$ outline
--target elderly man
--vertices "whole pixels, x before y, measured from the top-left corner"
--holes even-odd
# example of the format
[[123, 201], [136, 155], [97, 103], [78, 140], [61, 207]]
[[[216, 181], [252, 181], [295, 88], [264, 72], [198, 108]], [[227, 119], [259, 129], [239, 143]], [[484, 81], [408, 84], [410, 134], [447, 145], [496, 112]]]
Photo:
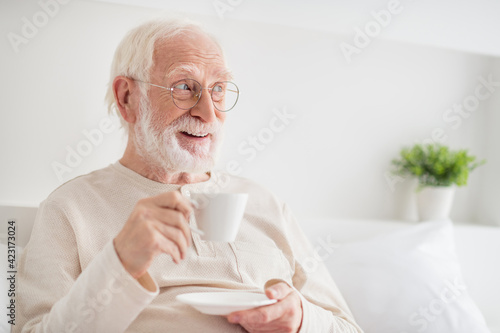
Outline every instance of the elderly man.
[[[15, 331], [30, 332], [349, 332], [360, 332], [342, 297], [325, 268], [321, 266], [314, 272], [306, 272], [300, 261], [315, 255], [287, 207], [264, 188], [247, 180], [212, 170], [221, 140], [221, 133], [226, 114], [236, 103], [239, 91], [231, 79], [220, 46], [198, 26], [189, 22], [160, 20], [146, 23], [132, 30], [119, 45], [114, 58], [108, 95], [109, 108], [118, 112], [129, 133], [127, 146], [122, 159], [108, 167], [70, 181], [58, 188], [41, 204], [30, 241], [21, 258], [19, 274], [18, 315]], [[244, 192], [250, 194], [237, 239], [230, 243], [205, 241], [189, 230], [192, 207], [188, 198], [191, 192]], [[176, 300], [176, 294], [199, 291], [263, 291], [267, 297], [278, 300], [274, 304], [221, 316], [205, 315]]]

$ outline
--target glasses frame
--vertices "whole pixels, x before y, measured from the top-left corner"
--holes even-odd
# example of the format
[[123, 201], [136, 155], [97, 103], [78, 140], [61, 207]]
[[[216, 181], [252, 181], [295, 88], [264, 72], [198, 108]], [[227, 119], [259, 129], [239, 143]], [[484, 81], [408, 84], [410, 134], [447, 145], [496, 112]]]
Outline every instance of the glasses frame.
[[[200, 92], [198, 95], [198, 99], [192, 107], [186, 108], [181, 107], [177, 105], [176, 101], [173, 95], [173, 91], [176, 87], [167, 87], [158, 85], [148, 82], [143, 81], [136, 79], [132, 80], [143, 83], [170, 91], [171, 96], [174, 103], [177, 107], [183, 110], [189, 110], [195, 107], [199, 102], [202, 96], [204, 90], [210, 90], [210, 97], [214, 106], [218, 111], [223, 112], [227, 112], [233, 109], [237, 103], [239, 99], [239, 95], [240, 93], [239, 88], [234, 82], [230, 81], [219, 81], [214, 83], [212, 87], [203, 87], [197, 80], [189, 78], [185, 78], [187, 79], [182, 79], [177, 81], [173, 83], [174, 86], [178, 83], [185, 80], [191, 80], [197, 83], [200, 87]], [[224, 110], [220, 110], [216, 105], [213, 99], [213, 87], [221, 83], [229, 83], [233, 84], [236, 88], [236, 90], [226, 89], [228, 90], [237, 93], [236, 99], [233, 105], [230, 109]]]

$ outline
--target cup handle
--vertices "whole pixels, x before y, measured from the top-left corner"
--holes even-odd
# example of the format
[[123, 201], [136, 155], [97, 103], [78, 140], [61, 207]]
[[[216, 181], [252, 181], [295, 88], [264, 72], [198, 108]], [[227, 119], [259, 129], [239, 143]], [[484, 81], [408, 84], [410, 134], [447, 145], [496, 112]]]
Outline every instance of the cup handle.
[[197, 209], [199, 208], [199, 206], [198, 202], [193, 199], [189, 199], [194, 208]]
[[190, 228], [192, 232], [196, 233], [202, 236], [204, 236], [205, 233], [202, 231], [190, 225], [189, 224], [189, 228]]
[[[202, 236], [204, 236], [205, 233], [202, 231], [190, 225], [189, 224], [189, 228], [190, 228], [192, 232], [196, 233]], [[189, 199], [194, 208], [197, 209], [199, 208], [199, 204], [194, 200], [193, 199]]]

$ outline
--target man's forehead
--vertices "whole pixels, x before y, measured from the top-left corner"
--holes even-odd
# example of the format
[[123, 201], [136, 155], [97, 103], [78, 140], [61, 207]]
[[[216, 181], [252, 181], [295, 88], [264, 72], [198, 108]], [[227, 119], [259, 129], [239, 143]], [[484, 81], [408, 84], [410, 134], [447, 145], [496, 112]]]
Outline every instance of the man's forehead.
[[191, 37], [184, 36], [184, 38], [177, 38], [161, 45], [157, 48], [155, 56], [155, 63], [157, 66], [156, 70], [161, 71], [162, 76], [171, 77], [178, 75], [191, 75], [197, 77], [203, 73], [211, 75], [220, 76], [224, 77], [230, 75], [230, 71], [226, 68], [224, 59], [221, 51], [217, 44], [205, 36]]
[[181, 63], [175, 63], [171, 66], [166, 69], [164, 73], [164, 77], [168, 80], [173, 78], [182, 76], [183, 77], [198, 78], [204, 75], [204, 74], [219, 79], [230, 79], [232, 75], [231, 76], [231, 71], [222, 64], [217, 66], [216, 64], [205, 66], [195, 63], [179, 62]]

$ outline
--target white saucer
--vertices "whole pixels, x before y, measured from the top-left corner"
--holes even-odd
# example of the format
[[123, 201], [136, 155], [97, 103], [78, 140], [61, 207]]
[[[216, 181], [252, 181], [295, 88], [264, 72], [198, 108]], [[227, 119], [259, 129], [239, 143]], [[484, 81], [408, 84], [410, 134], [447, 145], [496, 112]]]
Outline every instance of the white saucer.
[[236, 311], [245, 310], [261, 306], [272, 304], [278, 301], [274, 299], [268, 299], [265, 294], [246, 292], [203, 292], [199, 293], [190, 293], [177, 295], [176, 299], [181, 302], [190, 305], [202, 313], [212, 315], [227, 315]]

